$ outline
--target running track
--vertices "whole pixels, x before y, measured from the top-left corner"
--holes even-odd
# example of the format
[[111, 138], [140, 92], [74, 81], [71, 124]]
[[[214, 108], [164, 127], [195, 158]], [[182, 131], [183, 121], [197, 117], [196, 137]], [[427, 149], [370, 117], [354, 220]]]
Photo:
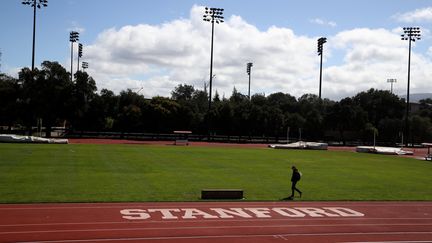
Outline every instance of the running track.
[[432, 202], [308, 202], [283, 201], [279, 202], [221, 202], [133, 203], [29, 204], [0, 204], [0, 242], [104, 242], [193, 242], [208, 242], [217, 243], [238, 242], [242, 243], [265, 242], [432, 242]]

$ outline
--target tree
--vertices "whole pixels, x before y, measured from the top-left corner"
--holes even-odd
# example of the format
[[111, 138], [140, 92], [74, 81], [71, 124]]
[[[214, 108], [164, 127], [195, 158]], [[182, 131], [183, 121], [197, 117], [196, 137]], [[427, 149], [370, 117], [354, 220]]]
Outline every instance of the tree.
[[324, 119], [326, 112], [324, 108], [322, 100], [316, 95], [312, 94], [305, 94], [298, 99], [298, 103], [300, 112], [306, 121], [303, 128], [304, 134], [309, 138], [313, 139], [317, 139], [322, 138], [323, 134], [324, 123]]
[[266, 119], [266, 130], [267, 130], [266, 134], [278, 138], [280, 134], [284, 131], [285, 121], [284, 116], [282, 110], [276, 107], [270, 106], [267, 109], [266, 114], [267, 112]]
[[260, 107], [267, 105], [267, 99], [264, 94], [256, 94], [252, 95], [251, 99], [251, 103], [256, 106], [262, 106]]
[[432, 125], [431, 120], [427, 117], [422, 117], [417, 115], [413, 115], [410, 119], [411, 129], [412, 142], [415, 143], [421, 143], [427, 141], [431, 141], [432, 139]]
[[[56, 62], [44, 61], [41, 69], [31, 70], [25, 67], [20, 71], [18, 80], [0, 73], [0, 125], [5, 124], [10, 127], [17, 124], [24, 124], [31, 132], [31, 127], [35, 125], [37, 119], [42, 119], [49, 137], [52, 126], [68, 121], [74, 130], [138, 132], [170, 132], [181, 129], [192, 130], [199, 134], [207, 134], [209, 129], [218, 134], [248, 136], [284, 136], [289, 126], [293, 138], [299, 129], [303, 129], [303, 136], [307, 139], [322, 139], [327, 132], [337, 132], [342, 142], [360, 137], [370, 140], [370, 127], [379, 130], [381, 141], [394, 143], [398, 141], [405, 109], [404, 100], [386, 91], [372, 89], [359, 93], [353, 97], [334, 102], [328, 99], [321, 99], [313, 94], [306, 94], [297, 99], [289, 94], [279, 92], [271, 94], [267, 97], [263, 94], [255, 94], [250, 98], [242, 94], [234, 87], [230, 97], [220, 99], [216, 91], [211, 111], [208, 110], [208, 95], [206, 91], [196, 90], [192, 85], [180, 84], [171, 92], [171, 98], [157, 97], [150, 99], [129, 90], [122, 91], [118, 96], [105, 88], [98, 94], [95, 80], [84, 72], [77, 72], [73, 82], [69, 79], [69, 75], [63, 67]], [[432, 99], [421, 100], [419, 110], [412, 113], [411, 121], [412, 137], [416, 142], [432, 139]]]
[[325, 121], [327, 129], [336, 129], [339, 133], [339, 137], [345, 145], [346, 141], [346, 132], [355, 132], [361, 130], [365, 125], [367, 117], [367, 114], [359, 105], [355, 104], [352, 98], [344, 98], [330, 107]]
[[427, 117], [431, 119], [432, 119], [432, 99], [429, 98], [427, 99], [420, 100], [420, 104], [419, 109], [415, 114], [419, 114], [418, 115], [423, 117]]
[[17, 80], [7, 75], [0, 73], [0, 125], [7, 125], [10, 131], [12, 127], [18, 120], [18, 109], [20, 100], [19, 98], [20, 88]]
[[231, 135], [232, 135], [234, 127], [233, 126], [234, 112], [232, 109], [230, 102], [226, 101], [221, 101], [216, 104], [215, 103], [214, 113], [211, 115], [214, 116], [214, 123], [213, 130], [220, 134]]
[[270, 94], [267, 98], [267, 102], [269, 106], [271, 106], [279, 108], [283, 111], [292, 113], [294, 112], [298, 112], [298, 103], [295, 97], [292, 96], [288, 94], [285, 94], [281, 92], [277, 92], [277, 93]]
[[75, 127], [79, 129], [83, 129], [86, 127], [95, 127], [91, 123], [95, 122], [95, 118], [97, 121], [97, 117], [95, 117], [93, 112], [89, 112], [91, 103], [96, 96], [97, 87], [95, 82], [93, 78], [89, 76], [86, 72], [79, 71], [74, 75], [75, 81], [73, 85], [73, 105], [74, 114], [72, 120]]
[[205, 122], [205, 115], [207, 114], [208, 106], [208, 95], [206, 91], [199, 90], [195, 90], [193, 94], [192, 95], [192, 107], [193, 105], [191, 121], [190, 122], [191, 130], [195, 130], [194, 131], [202, 134], [206, 133], [207, 129], [207, 126]]
[[217, 90], [216, 90], [214, 95], [213, 102], [214, 103], [216, 104], [220, 102], [221, 101], [220, 96]]
[[23, 84], [23, 98], [25, 106], [25, 111], [23, 116], [26, 124], [31, 130], [31, 126], [36, 123], [36, 119], [41, 118], [46, 129], [46, 137], [51, 137], [51, 127], [57, 124], [62, 124], [65, 119], [69, 117], [72, 111], [70, 110], [72, 87], [73, 85], [69, 78], [70, 77], [67, 71], [57, 62], [43, 61], [41, 70], [35, 69], [33, 72], [27, 68], [23, 68], [19, 74], [20, 80]]
[[364, 128], [363, 131], [363, 135], [365, 140], [368, 141], [373, 141], [373, 145], [375, 146], [375, 140], [377, 135], [378, 137], [379, 133], [379, 132], [377, 128], [371, 123], [366, 123]]
[[368, 113], [368, 121], [372, 123], [375, 127], [378, 125], [380, 120], [384, 118], [397, 118], [401, 119], [404, 114], [405, 106], [404, 101], [388, 91], [371, 89], [365, 92], [362, 92], [353, 97], [354, 102], [361, 107], [365, 111]]
[[208, 95], [205, 91], [199, 90], [195, 90], [193, 94], [192, 95], [192, 102], [194, 106], [194, 111], [199, 113], [203, 113], [207, 111], [208, 107]]
[[171, 97], [173, 100], [180, 101], [187, 101], [192, 99], [192, 96], [195, 91], [194, 87], [192, 85], [182, 84], [184, 85], [181, 84], [176, 87], [175, 87], [174, 91], [171, 92]]
[[382, 119], [381, 119], [378, 125], [378, 129], [380, 132], [380, 140], [389, 142], [393, 144], [395, 144], [400, 141], [400, 135], [403, 130], [403, 121], [402, 119], [394, 118], [384, 118]]
[[251, 132], [252, 134], [257, 135], [264, 136], [266, 132], [267, 122], [267, 116], [268, 102], [266, 97], [262, 94], [254, 94], [251, 98], [251, 115], [250, 113]]
[[251, 106], [248, 96], [242, 94], [238, 92], [234, 86], [231, 97], [229, 99], [229, 103], [233, 113], [232, 120], [232, 126], [231, 130], [237, 134], [235, 135], [250, 135], [250, 130], [251, 126], [250, 122]]
[[143, 129], [143, 123], [145, 118], [144, 115], [146, 114], [143, 110], [145, 109], [146, 103], [144, 96], [138, 94], [129, 89], [125, 91], [121, 91], [118, 101], [118, 111], [116, 128], [123, 132], [129, 132], [138, 131]]
[[154, 97], [150, 100], [149, 107], [149, 121], [151, 121], [153, 131], [160, 132], [171, 132], [180, 126], [181, 126], [177, 119], [179, 117], [180, 107], [181, 107], [176, 101], [163, 97], [158, 96]]
[[92, 113], [97, 114], [98, 126], [97, 124], [98, 129], [107, 130], [112, 130], [115, 126], [116, 121], [115, 119], [118, 113], [119, 108], [119, 97], [117, 96], [111, 91], [107, 89], [102, 89], [99, 96], [98, 94], [92, 102], [91, 101], [90, 109]]

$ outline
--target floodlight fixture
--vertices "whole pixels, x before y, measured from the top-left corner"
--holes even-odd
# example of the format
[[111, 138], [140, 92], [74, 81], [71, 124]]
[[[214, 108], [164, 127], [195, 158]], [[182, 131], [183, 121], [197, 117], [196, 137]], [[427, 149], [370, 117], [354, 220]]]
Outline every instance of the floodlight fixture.
[[79, 39], [79, 33], [75, 31], [71, 31], [70, 34], [70, 42], [77, 42]]
[[318, 47], [318, 55], [322, 55], [323, 48], [323, 44], [327, 42], [327, 38], [323, 37], [322, 37], [318, 39], [318, 45], [317, 43]]
[[48, 1], [46, 0], [23, 0], [22, 3], [22, 4], [27, 5], [29, 5], [34, 8], [36, 7], [40, 9], [42, 7], [47, 7], [48, 5]]
[[83, 46], [80, 42], [78, 45], [78, 51], [77, 66], [77, 71], [79, 71], [80, 63], [80, 59], [83, 55]]
[[83, 70], [87, 69], [89, 66], [88, 62], [82, 62], [82, 66]]
[[397, 81], [397, 79], [391, 78], [386, 80], [388, 81], [387, 82], [391, 84], [391, 92], [393, 95], [393, 83], [396, 83]]
[[78, 57], [82, 57], [83, 53], [83, 46], [80, 42], [78, 48]]

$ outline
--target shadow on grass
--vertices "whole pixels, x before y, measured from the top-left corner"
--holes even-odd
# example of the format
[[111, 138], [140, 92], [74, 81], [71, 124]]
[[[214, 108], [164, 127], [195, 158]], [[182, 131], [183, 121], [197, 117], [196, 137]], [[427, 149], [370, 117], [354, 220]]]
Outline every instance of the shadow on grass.
[[281, 201], [290, 201], [295, 199], [292, 197], [285, 197], [287, 198], [282, 198]]

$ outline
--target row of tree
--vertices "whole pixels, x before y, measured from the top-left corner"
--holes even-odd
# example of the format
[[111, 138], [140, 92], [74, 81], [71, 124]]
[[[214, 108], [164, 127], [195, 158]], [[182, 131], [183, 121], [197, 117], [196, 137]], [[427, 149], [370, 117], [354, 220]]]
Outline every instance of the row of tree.
[[[130, 90], [121, 91], [118, 95], [104, 88], [98, 94], [95, 82], [86, 72], [77, 72], [74, 76], [74, 80], [70, 80], [70, 74], [57, 62], [44, 61], [39, 69], [31, 70], [25, 67], [20, 71], [17, 79], [0, 73], [0, 124], [5, 129], [21, 126], [29, 130], [35, 125], [38, 119], [42, 119], [49, 137], [51, 127], [66, 124], [70, 131], [104, 131], [127, 132], [170, 133], [174, 130], [190, 130], [197, 134], [209, 134], [228, 135], [285, 137], [289, 128], [291, 137], [299, 137], [300, 128], [303, 138], [313, 140], [324, 140], [351, 141], [355, 140], [370, 141], [375, 131], [380, 141], [394, 143], [401, 141], [401, 136], [404, 129], [405, 100], [387, 91], [370, 89], [339, 101], [334, 101], [327, 99], [320, 99], [314, 94], [305, 94], [297, 99], [289, 94], [279, 92], [268, 95], [256, 94], [250, 98], [240, 93], [234, 88], [232, 95], [228, 98], [220, 98], [217, 93], [212, 101], [212, 109], [208, 111], [208, 95], [206, 90], [199, 90], [190, 85], [185, 84], [175, 87], [170, 98], [157, 96], [149, 99]], [[422, 142], [432, 139], [432, 100], [428, 99], [421, 102], [417, 111], [411, 113], [409, 120], [409, 138], [414, 142]]]

